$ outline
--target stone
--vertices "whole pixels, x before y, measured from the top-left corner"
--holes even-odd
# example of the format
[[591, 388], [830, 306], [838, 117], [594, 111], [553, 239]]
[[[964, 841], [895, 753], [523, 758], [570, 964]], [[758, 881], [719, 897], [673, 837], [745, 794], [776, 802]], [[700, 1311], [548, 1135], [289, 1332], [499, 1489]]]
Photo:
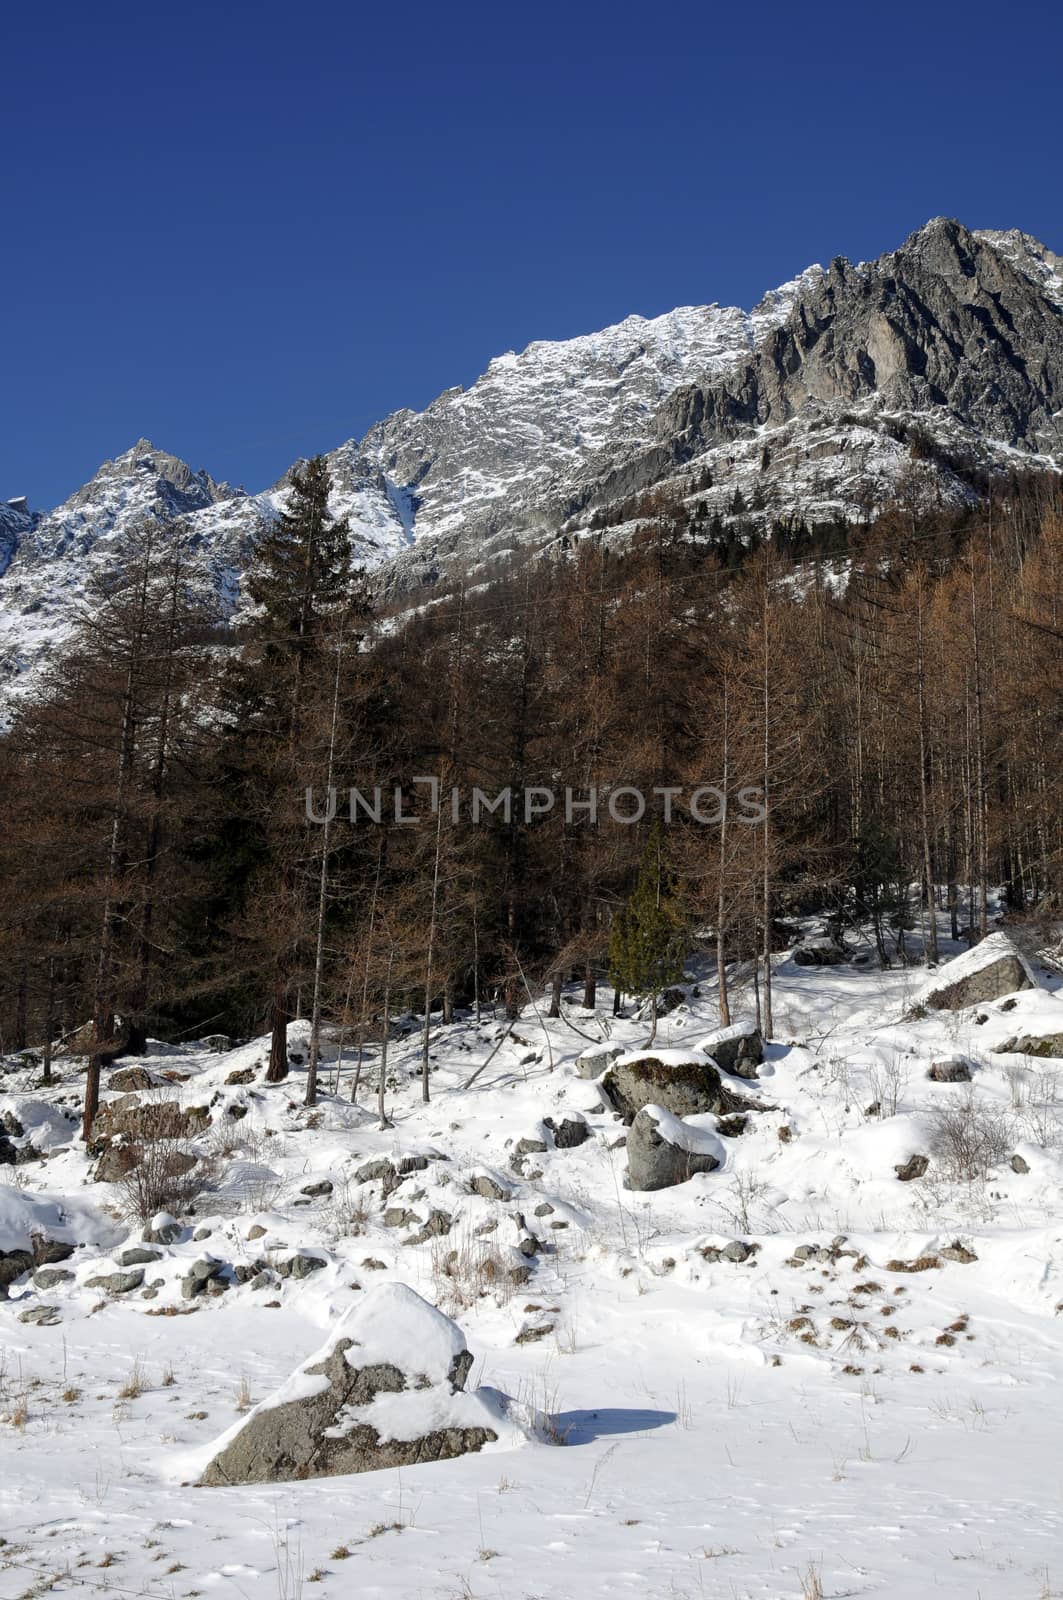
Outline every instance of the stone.
[[810, 942], [798, 946], [793, 950], [792, 959], [796, 965], [804, 967], [821, 967], [848, 964], [850, 959], [849, 951], [830, 941], [814, 942]]
[[726, 1245], [721, 1252], [722, 1259], [739, 1264], [743, 1263], [751, 1257], [754, 1252], [753, 1247], [740, 1240], [735, 1240]]
[[141, 1066], [128, 1066], [111, 1072], [106, 1079], [105, 1086], [107, 1090], [124, 1093], [148, 1090], [157, 1086], [160, 1080], [147, 1069]]
[[1020, 1155], [1016, 1153], [1010, 1158], [1010, 1167], [1013, 1172], [1020, 1175], [1024, 1175], [1030, 1173], [1030, 1168], [1028, 1162]]
[[227, 1053], [233, 1049], [233, 1041], [229, 1036], [222, 1034], [210, 1034], [200, 1041], [206, 1050], [216, 1053]]
[[241, 1069], [233, 1069], [227, 1076], [225, 1080], [226, 1086], [246, 1086], [255, 1082], [257, 1068], [252, 1067]]
[[75, 1276], [74, 1272], [68, 1269], [57, 1267], [42, 1267], [33, 1274], [33, 1282], [35, 1287], [46, 1290], [53, 1288], [64, 1282], [73, 1281]]
[[688, 1127], [661, 1107], [651, 1105], [638, 1110], [631, 1127], [627, 1145], [628, 1170], [626, 1186], [635, 1191], [653, 1191], [681, 1184], [697, 1174], [712, 1172], [721, 1165], [722, 1147], [714, 1135]]
[[581, 1053], [577, 1058], [575, 1064], [576, 1075], [583, 1079], [596, 1079], [620, 1056], [625, 1053], [623, 1047], [617, 1046], [600, 1047], [596, 1046]]
[[296, 1279], [303, 1279], [324, 1268], [327, 1264], [325, 1259], [306, 1252], [298, 1252], [286, 1262], [282, 1262], [278, 1270], [282, 1276], [290, 1276]]
[[578, 1147], [591, 1137], [591, 1131], [585, 1119], [579, 1114], [570, 1114], [557, 1123], [549, 1117], [544, 1120], [544, 1126], [549, 1129], [554, 1138], [555, 1148], [565, 1149]]
[[[337, 1325], [324, 1347], [301, 1367], [281, 1390], [259, 1405], [207, 1466], [201, 1481], [204, 1486], [291, 1481], [442, 1461], [475, 1451], [496, 1440], [508, 1421], [504, 1402], [491, 1391], [464, 1392], [472, 1359], [459, 1328], [404, 1284], [389, 1284], [370, 1289]], [[400, 1438], [374, 1425], [375, 1405], [384, 1419], [401, 1414]]]
[[941, 1083], [966, 1083], [972, 1080], [971, 1063], [963, 1056], [953, 1055], [933, 1062], [926, 1075], [929, 1080]]
[[186, 1226], [169, 1213], [159, 1212], [142, 1230], [142, 1240], [146, 1243], [170, 1245], [179, 1241]]
[[162, 1255], [161, 1251], [140, 1245], [124, 1249], [117, 1257], [120, 1266], [127, 1267], [150, 1264], [161, 1259]]
[[476, 1174], [471, 1180], [470, 1187], [473, 1192], [486, 1199], [502, 1202], [510, 1200], [513, 1193], [512, 1189], [507, 1185], [496, 1175], [487, 1172]]
[[429, 1212], [428, 1218], [418, 1233], [405, 1242], [412, 1245], [425, 1243], [434, 1238], [442, 1237], [449, 1233], [453, 1223], [453, 1219], [451, 1215], [441, 1210], [433, 1209]]
[[699, 1042], [699, 1047], [722, 1072], [752, 1080], [758, 1078], [757, 1068], [765, 1061], [762, 1036], [753, 1018], [727, 1027], [718, 1029]]
[[245, 1238], [249, 1241], [253, 1241], [266, 1236], [268, 1231], [265, 1226], [256, 1223], [249, 1228]]
[[637, 1053], [619, 1058], [609, 1069], [602, 1080], [602, 1093], [610, 1105], [630, 1124], [643, 1107], [652, 1104], [660, 1106], [677, 1117], [725, 1110], [719, 1074], [712, 1062], [704, 1058], [687, 1057], [683, 1051], [662, 1051], [657, 1053]]
[[921, 1179], [926, 1173], [929, 1167], [929, 1158], [921, 1154], [915, 1154], [905, 1163], [895, 1166], [896, 1175], [900, 1181], [905, 1182]]
[[25, 1324], [41, 1326], [50, 1326], [59, 1323], [61, 1319], [59, 1308], [49, 1304], [38, 1304], [31, 1306], [19, 1313], [19, 1321]]
[[916, 994], [913, 1009], [917, 1013], [921, 1010], [959, 1010], [1002, 998], [1014, 992], [1034, 987], [1033, 979], [1019, 950], [1005, 934], [998, 932], [990, 935], [969, 950], [938, 968]]
[[92, 1277], [84, 1284], [88, 1288], [97, 1288], [116, 1295], [128, 1293], [143, 1286], [145, 1275], [143, 1268]]
[[303, 1187], [300, 1191], [302, 1195], [311, 1198], [320, 1198], [332, 1194], [334, 1186], [331, 1180], [324, 1179]]
[[1023, 1035], [1010, 1038], [994, 1049], [993, 1054], [1015, 1053], [1042, 1058], [1063, 1058], [1063, 1033], [1049, 1033], [1042, 1035]]
[[392, 1228], [402, 1228], [414, 1224], [419, 1224], [421, 1220], [416, 1213], [404, 1207], [392, 1207], [385, 1210], [382, 1221], [385, 1227]]

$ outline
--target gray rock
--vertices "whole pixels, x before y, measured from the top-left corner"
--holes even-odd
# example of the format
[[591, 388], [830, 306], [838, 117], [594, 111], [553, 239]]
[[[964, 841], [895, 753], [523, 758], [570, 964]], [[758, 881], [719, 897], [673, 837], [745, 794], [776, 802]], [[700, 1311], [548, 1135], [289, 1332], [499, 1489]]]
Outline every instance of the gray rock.
[[634, 1119], [628, 1137], [627, 1148], [628, 1168], [627, 1183], [630, 1190], [653, 1191], [681, 1184], [698, 1173], [707, 1173], [716, 1170], [721, 1162], [711, 1153], [689, 1152], [669, 1142], [662, 1134], [656, 1121], [646, 1109], [640, 1109]]
[[1034, 986], [1019, 952], [1005, 934], [997, 932], [990, 935], [970, 951], [939, 968], [927, 982], [917, 998], [917, 1007], [933, 1010], [958, 1010], [999, 999], [1017, 991]]
[[45, 1304], [36, 1304], [20, 1312], [19, 1321], [25, 1324], [41, 1326], [50, 1326], [59, 1323], [61, 1319], [59, 1308], [53, 1305]]
[[649, 1104], [657, 1104], [678, 1117], [725, 1110], [719, 1074], [713, 1064], [703, 1057], [691, 1058], [690, 1063], [671, 1065], [647, 1053], [634, 1059], [624, 1058], [613, 1064], [602, 1079], [602, 1091], [609, 1104], [630, 1124], [641, 1109]]
[[719, 1029], [700, 1041], [699, 1048], [703, 1050], [720, 1070], [731, 1075], [751, 1079], [757, 1079], [757, 1067], [764, 1062], [763, 1038], [753, 1019]]
[[160, 1215], [157, 1227], [154, 1220], [146, 1224], [142, 1232], [142, 1238], [145, 1243], [168, 1245], [178, 1242], [186, 1226], [173, 1217]]
[[1010, 1162], [1011, 1170], [1017, 1174], [1022, 1175], [1028, 1174], [1030, 1170], [1028, 1162], [1020, 1155], [1016, 1153], [1011, 1157]]
[[1063, 1058], [1063, 1033], [1049, 1033], [1042, 1035], [1022, 1035], [1011, 1038], [995, 1048], [994, 1054], [1014, 1053], [1044, 1058]]
[[105, 1086], [108, 1090], [123, 1093], [143, 1091], [155, 1087], [161, 1080], [154, 1074], [142, 1066], [128, 1066], [111, 1072], [106, 1080]]
[[223, 1034], [213, 1034], [204, 1037], [201, 1042], [204, 1048], [215, 1053], [228, 1053], [233, 1047], [233, 1042], [231, 1038]]
[[905, 1163], [895, 1166], [896, 1175], [900, 1181], [905, 1182], [921, 1179], [926, 1173], [929, 1167], [929, 1158], [921, 1154], [915, 1154]]
[[951, 1056], [932, 1063], [927, 1074], [929, 1080], [941, 1083], [966, 1083], [972, 1080], [971, 1064], [965, 1057]]
[[300, 1191], [302, 1195], [312, 1198], [324, 1197], [332, 1193], [334, 1186], [331, 1180], [324, 1179], [303, 1187]]
[[46, 1290], [53, 1288], [64, 1282], [74, 1281], [75, 1273], [69, 1269], [58, 1267], [41, 1267], [33, 1274], [33, 1282], [35, 1287]]
[[512, 1189], [495, 1176], [489, 1173], [481, 1173], [474, 1176], [470, 1185], [473, 1192], [486, 1199], [502, 1202], [510, 1200], [513, 1193]]
[[[282, 1263], [279, 1269], [282, 1275], [289, 1275], [293, 1278], [298, 1279], [305, 1278], [322, 1269], [328, 1264], [324, 1259], [305, 1252], [300, 1252], [293, 1256], [288, 1262]], [[289, 1269], [288, 1274], [283, 1273], [285, 1265]]]
[[578, 1114], [569, 1114], [559, 1122], [549, 1117], [543, 1120], [545, 1127], [549, 1129], [553, 1137], [556, 1149], [565, 1149], [578, 1147], [591, 1137], [591, 1130], [584, 1118]]
[[616, 1058], [625, 1052], [622, 1046], [609, 1046], [607, 1047], [595, 1047], [580, 1054], [576, 1059], [575, 1068], [576, 1075], [583, 1079], [596, 1079], [609, 1067]]
[[144, 1283], [145, 1275], [143, 1268], [98, 1276], [86, 1280], [85, 1287], [100, 1289], [115, 1295], [125, 1294], [141, 1287]]
[[850, 953], [839, 945], [829, 942], [801, 944], [793, 950], [792, 958], [795, 964], [804, 967], [822, 967], [849, 964]]
[[140, 1245], [124, 1249], [117, 1257], [120, 1266], [127, 1267], [150, 1264], [161, 1259], [163, 1254], [160, 1250]]
[[731, 1262], [741, 1264], [750, 1258], [754, 1253], [753, 1247], [740, 1240], [735, 1240], [726, 1245], [721, 1252], [722, 1258]]
[[[490, 1427], [452, 1425], [446, 1417], [454, 1395], [463, 1390], [473, 1358], [459, 1339], [442, 1341], [437, 1327], [424, 1316], [443, 1317], [403, 1285], [385, 1285], [370, 1291], [341, 1324], [320, 1357], [300, 1369], [301, 1374], [327, 1380], [314, 1394], [257, 1409], [206, 1469], [201, 1482], [207, 1486], [299, 1480], [447, 1460], [481, 1448], [498, 1437]], [[374, 1427], [356, 1415], [377, 1396], [420, 1390], [426, 1390], [426, 1413], [442, 1423], [420, 1437], [403, 1440], [382, 1438]], [[423, 1373], [407, 1370], [375, 1354], [359, 1364], [359, 1353], [368, 1343], [375, 1352], [384, 1339], [391, 1309], [404, 1323], [406, 1347], [421, 1345], [433, 1370]], [[435, 1370], [440, 1350], [456, 1347], [445, 1372]], [[424, 1337], [409, 1336], [413, 1320], [424, 1323]], [[364, 1306], [368, 1316], [358, 1318]]]

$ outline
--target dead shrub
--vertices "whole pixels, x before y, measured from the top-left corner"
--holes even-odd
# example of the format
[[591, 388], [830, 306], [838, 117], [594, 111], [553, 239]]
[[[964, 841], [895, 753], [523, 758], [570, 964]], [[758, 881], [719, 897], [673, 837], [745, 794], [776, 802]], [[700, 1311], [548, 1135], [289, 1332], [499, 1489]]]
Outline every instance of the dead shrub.
[[128, 1216], [144, 1224], [162, 1210], [177, 1215], [187, 1210], [208, 1185], [212, 1176], [212, 1163], [189, 1148], [186, 1140], [168, 1136], [147, 1140], [133, 1140], [122, 1146], [124, 1171], [116, 1183], [121, 1209]]
[[947, 1180], [961, 1182], [985, 1181], [993, 1167], [1005, 1160], [1014, 1144], [1014, 1129], [1011, 1118], [1004, 1112], [978, 1103], [971, 1094], [959, 1103], [935, 1108], [932, 1119], [931, 1151], [937, 1169]]

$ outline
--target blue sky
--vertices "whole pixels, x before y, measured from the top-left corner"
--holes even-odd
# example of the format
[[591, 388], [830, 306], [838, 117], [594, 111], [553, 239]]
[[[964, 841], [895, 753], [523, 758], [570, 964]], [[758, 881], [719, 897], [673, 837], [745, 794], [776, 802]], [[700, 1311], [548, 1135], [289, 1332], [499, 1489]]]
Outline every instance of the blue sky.
[[0, 254], [0, 498], [26, 492], [36, 506], [52, 506], [141, 435], [228, 480], [261, 489], [299, 455], [330, 448], [398, 406], [422, 407], [445, 386], [472, 381], [493, 354], [688, 303], [751, 303], [813, 260], [878, 255], [936, 213], [954, 214], [972, 226], [1021, 226], [1062, 251], [1059, 90], [1063, 19], [1055, 6], [960, 3], [685, 4], [377, 5], [232, 0], [162, 5], [44, 2], [0, 14], [0, 187], [5, 238]]

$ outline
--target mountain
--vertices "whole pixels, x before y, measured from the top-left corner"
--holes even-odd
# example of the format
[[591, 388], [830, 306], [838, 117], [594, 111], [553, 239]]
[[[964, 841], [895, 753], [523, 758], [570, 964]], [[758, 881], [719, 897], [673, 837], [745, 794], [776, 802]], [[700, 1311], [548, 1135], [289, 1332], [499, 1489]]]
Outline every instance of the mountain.
[[[649, 320], [635, 315], [598, 333], [499, 355], [470, 389], [448, 389], [422, 412], [400, 411], [329, 453], [335, 510], [350, 516], [353, 552], [388, 592], [415, 592], [457, 564], [473, 569], [509, 551], [612, 526], [621, 538], [632, 496], [657, 485], [726, 519], [740, 502], [746, 514], [822, 521], [867, 516], [914, 474], [924, 492], [952, 502], [972, 501], [995, 473], [1063, 468], [1063, 259], [1023, 232], [971, 231], [950, 219], [936, 218], [876, 262], [811, 267], [748, 311], [715, 305], [682, 308]], [[232, 607], [255, 540], [283, 502], [287, 476], [257, 495], [231, 488], [141, 439], [55, 511], [38, 517], [17, 501], [0, 506], [0, 673], [28, 688], [33, 669], [64, 636], [88, 569], [112, 562], [116, 538], [145, 515], [173, 520], [188, 540], [205, 577]]]

